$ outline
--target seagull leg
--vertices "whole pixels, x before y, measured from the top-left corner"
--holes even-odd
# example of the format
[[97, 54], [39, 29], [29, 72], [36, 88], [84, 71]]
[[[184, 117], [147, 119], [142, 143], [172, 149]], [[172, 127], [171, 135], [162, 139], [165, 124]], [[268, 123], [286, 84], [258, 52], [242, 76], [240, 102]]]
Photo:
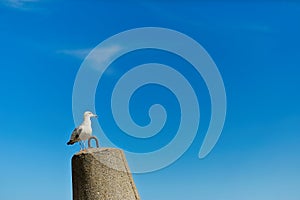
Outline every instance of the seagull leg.
[[83, 142], [83, 148], [86, 149], [85, 143], [85, 139]]
[[80, 147], [80, 151], [84, 150], [83, 149], [83, 146], [82, 141], [79, 141]]

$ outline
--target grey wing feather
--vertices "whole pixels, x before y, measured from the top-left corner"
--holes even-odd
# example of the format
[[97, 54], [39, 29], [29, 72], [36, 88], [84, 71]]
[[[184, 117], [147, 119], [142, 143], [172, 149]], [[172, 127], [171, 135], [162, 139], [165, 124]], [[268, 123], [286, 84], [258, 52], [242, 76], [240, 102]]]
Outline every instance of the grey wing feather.
[[75, 128], [72, 133], [71, 136], [71, 137], [68, 143], [66, 144], [70, 145], [75, 143], [79, 141], [80, 141], [80, 136], [79, 138], [81, 131], [82, 133], [82, 128]]

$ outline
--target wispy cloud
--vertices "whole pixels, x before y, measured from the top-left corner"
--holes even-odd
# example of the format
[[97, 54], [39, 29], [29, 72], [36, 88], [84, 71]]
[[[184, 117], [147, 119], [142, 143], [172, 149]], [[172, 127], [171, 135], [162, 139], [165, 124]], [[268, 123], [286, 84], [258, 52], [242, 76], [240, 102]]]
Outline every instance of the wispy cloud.
[[91, 51], [93, 51], [93, 53], [89, 55], [89, 60], [95, 63], [95, 69], [97, 69], [101, 70], [101, 67], [107, 65], [108, 63], [116, 53], [122, 50], [122, 47], [117, 45], [111, 45], [113, 46], [101, 47], [102, 48], [99, 47], [94, 49], [90, 48], [80, 49], [75, 49], [71, 50], [69, 49], [56, 51], [59, 53], [75, 57], [82, 60], [86, 58]]
[[84, 49], [72, 49], [72, 50], [70, 49], [58, 50], [57, 53], [63, 54], [75, 57], [81, 59], [83, 59], [91, 52], [92, 48], [88, 48]]
[[4, 0], [0, 2], [4, 3], [3, 4], [9, 7], [15, 8], [17, 9], [21, 9], [25, 10], [31, 8], [33, 4], [34, 4], [40, 1], [41, 0]]

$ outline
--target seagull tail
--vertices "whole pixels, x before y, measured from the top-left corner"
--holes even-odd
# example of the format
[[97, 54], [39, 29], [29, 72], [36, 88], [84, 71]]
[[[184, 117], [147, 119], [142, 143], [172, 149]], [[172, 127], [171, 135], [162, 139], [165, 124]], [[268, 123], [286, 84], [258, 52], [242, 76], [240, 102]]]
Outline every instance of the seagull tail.
[[73, 145], [75, 142], [71, 140], [67, 142], [67, 145]]

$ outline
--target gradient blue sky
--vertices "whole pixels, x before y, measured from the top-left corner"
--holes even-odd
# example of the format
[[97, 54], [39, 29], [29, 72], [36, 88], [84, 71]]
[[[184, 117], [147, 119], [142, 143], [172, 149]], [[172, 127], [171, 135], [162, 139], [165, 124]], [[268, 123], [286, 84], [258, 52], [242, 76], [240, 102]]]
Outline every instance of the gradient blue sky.
[[[176, 163], [162, 170], [147, 174], [133, 175], [142, 200], [165, 199], [220, 200], [300, 200], [300, 194], [300, 144], [300, 38], [300, 4], [295, 1], [256, 1], [252, 2], [224, 1], [131, 1], [127, 3], [102, 1], [0, 0], [0, 45], [1, 129], [0, 200], [53, 200], [72, 199], [70, 158], [80, 148], [76, 145], [69, 148], [66, 143], [74, 126], [72, 115], [72, 90], [77, 71], [87, 53], [99, 43], [109, 37], [122, 31], [134, 28], [149, 26], [170, 28], [186, 34], [198, 41], [208, 52], [214, 60], [222, 75], [227, 93], [228, 109], [225, 127], [219, 141], [211, 153], [204, 160], [199, 160], [197, 156], [210, 116], [208, 95], [203, 84], [202, 114], [203, 123], [191, 147]], [[137, 105], [161, 88], [148, 88], [150, 93], [144, 96], [140, 93], [136, 93]], [[138, 142], [131, 144], [129, 140], [119, 141], [117, 135], [112, 137], [124, 148], [133, 148], [127, 144], [140, 146]], [[170, 96], [172, 103], [176, 104], [171, 94], [164, 90], [161, 101]], [[175, 118], [166, 131], [170, 131], [177, 127]], [[135, 61], [133, 54], [123, 61], [129, 63]], [[105, 89], [98, 89], [96, 98], [100, 98]], [[161, 55], [160, 60], [173, 60], [167, 55]], [[135, 117], [141, 124], [148, 121], [142, 117]], [[103, 126], [113, 127], [113, 122], [104, 122]], [[138, 151], [148, 151], [151, 145], [144, 148], [139, 147]], [[105, 118], [105, 112], [97, 113]], [[161, 137], [167, 142], [170, 138]], [[157, 52], [149, 52], [159, 56]]]

